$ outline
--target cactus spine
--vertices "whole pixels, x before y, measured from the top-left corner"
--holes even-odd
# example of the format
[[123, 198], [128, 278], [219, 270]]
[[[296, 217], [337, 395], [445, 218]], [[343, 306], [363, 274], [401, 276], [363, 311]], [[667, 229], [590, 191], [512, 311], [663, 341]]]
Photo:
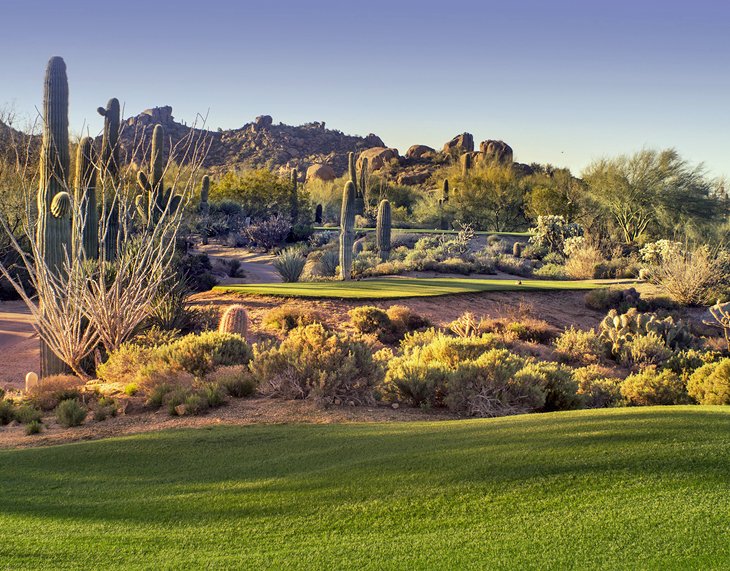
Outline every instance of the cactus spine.
[[384, 263], [389, 257], [391, 249], [391, 233], [392, 229], [391, 222], [391, 208], [389, 200], [385, 199], [380, 202], [378, 209], [376, 228], [376, 234], [377, 248], [381, 259]]
[[248, 317], [246, 309], [241, 305], [233, 305], [226, 310], [222, 316], [219, 325], [219, 332], [237, 334], [245, 338], [248, 330]]
[[97, 208], [95, 155], [93, 145], [93, 139], [85, 136], [80, 142], [77, 151], [75, 183], [75, 201], [81, 209], [81, 222], [83, 222], [82, 240], [83, 256], [88, 259], [97, 259], [99, 252], [99, 242], [98, 238], [99, 224], [99, 217]]
[[138, 174], [138, 184], [144, 193], [137, 196], [136, 201], [137, 210], [144, 224], [151, 227], [158, 223], [163, 216], [169, 212], [175, 212], [179, 206], [182, 199], [181, 195], [173, 195], [172, 189], [164, 190], [164, 161], [163, 157], [164, 147], [164, 131], [162, 125], [156, 124], [153, 130], [150, 159], [150, 174], [148, 175], [141, 170]]
[[355, 186], [352, 181], [348, 181], [344, 187], [342, 203], [340, 223], [341, 227], [340, 234], [340, 247], [339, 254], [341, 279], [346, 280], [351, 279], [353, 253], [354, 235], [355, 205], [356, 195]]
[[296, 224], [299, 215], [298, 208], [298, 173], [296, 169], [292, 169], [290, 177], [291, 182], [290, 197], [290, 212], [292, 224]]
[[[70, 212], [72, 207], [70, 197], [67, 193], [67, 178], [70, 165], [68, 134], [68, 85], [65, 61], [59, 57], [53, 57], [49, 61], [45, 75], [43, 109], [43, 135], [40, 156], [40, 182], [37, 199], [38, 211], [37, 234], [37, 246], [45, 264], [45, 271], [58, 275], [63, 271], [66, 255], [71, 255], [71, 227]], [[65, 372], [67, 368], [63, 361], [54, 354], [45, 342], [41, 339], [41, 377]], [[41, 299], [41, 313], [44, 305]]]
[[106, 108], [100, 107], [96, 110], [104, 119], [104, 126], [102, 142], [100, 173], [100, 182], [102, 189], [102, 196], [101, 215], [104, 222], [103, 250], [104, 258], [108, 261], [116, 260], [119, 238], [119, 213], [117, 191], [117, 185], [119, 166], [119, 152], [118, 143], [120, 128], [120, 104], [116, 98], [111, 98], [108, 102]]

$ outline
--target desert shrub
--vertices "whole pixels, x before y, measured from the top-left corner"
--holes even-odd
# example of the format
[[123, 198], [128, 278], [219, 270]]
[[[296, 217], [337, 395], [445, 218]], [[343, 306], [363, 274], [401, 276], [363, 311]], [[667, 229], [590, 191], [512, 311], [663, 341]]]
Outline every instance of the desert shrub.
[[380, 264], [381, 260], [379, 256], [373, 251], [362, 251], [354, 257], [352, 269], [354, 276], [368, 276], [375, 273], [374, 269]]
[[590, 365], [585, 367], [573, 370], [573, 377], [578, 385], [577, 393], [582, 397], [584, 405], [589, 408], [603, 408], [619, 406], [622, 400], [621, 393], [621, 385], [623, 380], [611, 375], [611, 370], [597, 365]]
[[544, 321], [536, 319], [525, 319], [518, 321], [509, 321], [505, 324], [504, 331], [510, 336], [523, 341], [545, 344], [551, 342], [555, 337], [557, 332], [554, 327]]
[[730, 405], [730, 359], [726, 358], [718, 362], [705, 365], [696, 370], [689, 379], [687, 386], [688, 394], [700, 404], [707, 405]]
[[159, 409], [163, 404], [167, 395], [176, 390], [171, 384], [161, 383], [152, 387], [149, 392], [145, 405], [154, 409]]
[[44, 411], [50, 411], [57, 407], [60, 402], [64, 400], [77, 399], [81, 397], [81, 389], [84, 385], [83, 381], [77, 377], [70, 375], [53, 375], [43, 379], [40, 384], [33, 388], [28, 394], [30, 403]]
[[426, 318], [418, 314], [408, 307], [400, 305], [393, 305], [388, 308], [386, 312], [393, 326], [400, 332], [404, 333], [426, 328], [430, 326], [430, 321]]
[[359, 306], [348, 311], [351, 325], [359, 332], [366, 334], [376, 334], [379, 338], [384, 337], [391, 337], [393, 333], [393, 328], [392, 323], [387, 313], [383, 310], [374, 306]]
[[78, 426], [82, 424], [87, 415], [87, 409], [75, 398], [61, 400], [56, 408], [55, 412], [57, 420], [61, 426], [68, 428]]
[[567, 329], [556, 339], [554, 344], [559, 358], [567, 362], [588, 364], [599, 362], [602, 358], [606, 356], [606, 349], [604, 343], [593, 329], [585, 331], [571, 327]]
[[472, 361], [462, 363], [453, 371], [449, 377], [445, 401], [450, 410], [474, 416], [488, 417], [522, 413], [538, 410], [545, 405], [545, 392], [531, 375], [517, 375], [523, 369], [526, 363], [525, 359], [504, 349], [492, 349]]
[[163, 345], [169, 344], [177, 340], [181, 335], [180, 330], [176, 329], [165, 330], [155, 325], [139, 333], [131, 340], [129, 344], [139, 347], [146, 348], [154, 348]]
[[199, 378], [204, 377], [217, 367], [222, 366], [240, 365], [248, 363], [252, 357], [252, 349], [240, 335], [217, 332], [205, 332], [198, 335], [188, 335], [169, 345], [158, 348], [155, 352], [154, 359], [175, 368], [181, 369]]
[[43, 426], [41, 422], [34, 420], [26, 425], [25, 432], [27, 436], [38, 434], [42, 431]]
[[665, 345], [665, 341], [657, 334], [652, 332], [646, 335], [638, 335], [629, 339], [624, 343], [619, 356], [619, 361], [626, 366], [633, 366], [644, 367], [652, 365], [658, 365], [664, 362], [672, 355], [672, 351]]
[[716, 300], [718, 289], [722, 284], [726, 284], [730, 278], [725, 265], [705, 247], [700, 247], [693, 251], [669, 250], [662, 257], [661, 263], [650, 266], [651, 280], [658, 284], [676, 302], [685, 305], [702, 305]]
[[382, 380], [383, 372], [380, 364], [374, 360], [371, 346], [365, 342], [326, 330], [320, 323], [293, 329], [281, 344], [257, 353], [251, 365], [252, 371], [259, 382], [266, 383], [272, 395], [295, 399], [314, 398], [326, 403], [351, 402], [358, 404], [368, 403], [374, 400], [373, 388]]
[[670, 357], [666, 361], [662, 366], [676, 373], [686, 380], [693, 372], [703, 366], [720, 360], [721, 353], [713, 351], [703, 351], [695, 349], [686, 349], [676, 352]]
[[135, 396], [139, 391], [139, 384], [135, 382], [131, 382], [133, 383], [129, 383], [124, 387], [123, 392], [128, 396]]
[[509, 274], [524, 277], [530, 277], [533, 272], [533, 267], [531, 261], [526, 258], [516, 258], [513, 256], [504, 254], [495, 258], [495, 267], [500, 271]]
[[438, 338], [442, 337], [443, 333], [432, 327], [422, 331], [417, 331], [405, 334], [399, 345], [402, 352], [406, 353], [413, 350], [414, 348], [426, 345]]
[[410, 403], [414, 406], [429, 407], [442, 406], [450, 371], [438, 362], [424, 363], [411, 359], [395, 359], [389, 363], [385, 384], [386, 390], [395, 399]]
[[608, 288], [599, 288], [590, 291], [585, 294], [584, 299], [586, 307], [596, 310], [603, 311], [611, 309], [616, 309], [622, 313], [633, 307], [639, 307], [641, 303], [641, 299], [639, 293], [633, 288], [624, 289]]
[[142, 393], [148, 396], [159, 386], [184, 387], [191, 387], [195, 381], [195, 376], [189, 372], [182, 369], [176, 364], [169, 364], [158, 359], [140, 368], [137, 372], [135, 378], [135, 384]]
[[222, 367], [213, 372], [208, 378], [213, 383], [218, 385], [230, 396], [236, 398], [243, 398], [251, 396], [255, 393], [258, 385], [257, 381], [247, 366], [230, 366], [226, 367]]
[[[430, 343], [414, 347], [409, 350], [403, 350], [403, 354], [413, 359], [428, 362], [438, 362], [447, 367], [453, 368], [463, 361], [475, 360], [484, 353], [496, 348], [503, 348], [505, 344], [495, 335], [489, 333], [478, 336], [463, 338], [446, 336], [442, 334], [437, 335]], [[405, 347], [401, 343], [401, 348]]]
[[264, 219], [259, 220], [244, 228], [243, 233], [245, 237], [254, 245], [265, 249], [270, 250], [283, 242], [290, 233], [292, 227], [290, 219], [282, 214], [278, 214]]
[[563, 266], [565, 259], [562, 253], [556, 252], [550, 252], [544, 256], [542, 260], [543, 264], [548, 265], [556, 265]]
[[534, 276], [542, 279], [563, 280], [567, 279], [568, 275], [566, 271], [566, 267], [563, 265], [552, 263], [547, 263], [532, 272]]
[[410, 233], [399, 232], [393, 234], [391, 241], [391, 246], [393, 250], [403, 247], [410, 249], [414, 248], [419, 239], [418, 235]]
[[516, 380], [522, 384], [538, 386], [544, 391], [544, 404], [538, 409], [547, 412], [551, 411], [570, 410], [578, 408], [583, 404], [582, 398], [578, 393], [578, 384], [573, 378], [571, 370], [561, 365], [551, 362], [533, 362], [525, 365], [516, 376]]
[[677, 374], [669, 370], [657, 371], [656, 367], [648, 367], [641, 372], [627, 377], [621, 385], [621, 394], [629, 405], [638, 406], [684, 404], [691, 402], [684, 383]]
[[1, 399], [0, 402], [0, 426], [7, 425], [15, 419], [15, 406], [13, 402], [5, 399]]
[[287, 332], [297, 327], [319, 322], [321, 322], [321, 315], [318, 313], [298, 305], [290, 303], [275, 307], [267, 312], [263, 318], [262, 323], [265, 328]]
[[[24, 404], [16, 407], [13, 414], [13, 419], [22, 424], [28, 424], [35, 421], [40, 421], [42, 417], [42, 411], [39, 409], [30, 405]], [[2, 419], [0, 414], [0, 422]]]
[[314, 253], [309, 256], [314, 260], [312, 270], [312, 274], [316, 276], [327, 277], [333, 277], [337, 274], [337, 270], [339, 265], [339, 252], [335, 249], [327, 249], [319, 253]]
[[144, 346], [133, 343], [125, 343], [109, 355], [106, 361], [97, 368], [97, 376], [101, 379], [107, 382], [129, 383], [134, 380], [139, 370], [151, 362], [154, 356], [155, 346]]
[[298, 282], [302, 274], [306, 262], [306, 258], [302, 253], [300, 248], [286, 248], [280, 252], [273, 262], [273, 266], [284, 282]]
[[[594, 245], [586, 244], [581, 248], [570, 251], [565, 262], [565, 271], [568, 276], [575, 279], [586, 279], [597, 278], [596, 269], [605, 261], [600, 251]], [[568, 240], [566, 240], [566, 251], [567, 245]]]
[[317, 231], [312, 234], [308, 239], [308, 247], [313, 250], [321, 248], [329, 244], [337, 237], [337, 233], [333, 231]]
[[96, 402], [93, 407], [95, 421], [103, 421], [110, 417], [115, 417], [117, 414], [117, 403], [113, 398], [107, 397], [101, 397]]

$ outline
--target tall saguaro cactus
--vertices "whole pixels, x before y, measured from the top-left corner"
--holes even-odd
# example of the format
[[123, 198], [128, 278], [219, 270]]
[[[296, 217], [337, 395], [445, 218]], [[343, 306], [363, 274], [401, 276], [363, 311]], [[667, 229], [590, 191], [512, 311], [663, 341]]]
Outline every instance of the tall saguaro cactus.
[[[37, 199], [38, 208], [37, 241], [39, 252], [45, 265], [45, 271], [58, 275], [64, 271], [64, 265], [67, 255], [71, 256], [71, 200], [66, 190], [70, 164], [68, 129], [68, 83], [65, 63], [61, 57], [53, 57], [49, 61], [45, 75], [43, 109], [43, 134], [40, 155], [40, 181]], [[67, 368], [63, 361], [53, 353], [45, 342], [41, 339], [41, 377], [65, 372]], [[43, 310], [43, 302], [41, 298], [41, 313]]]
[[119, 147], [118, 143], [120, 130], [120, 105], [118, 99], [112, 97], [107, 103], [106, 108], [100, 107], [96, 110], [104, 119], [99, 182], [101, 189], [101, 215], [104, 229], [103, 244], [104, 256], [107, 261], [112, 261], [116, 260], [119, 237], [119, 209], [117, 191], [119, 164]]
[[350, 180], [353, 184], [355, 191], [355, 214], [363, 215], [365, 208], [365, 202], [360, 188], [358, 188], [358, 179], [355, 152], [348, 152], [348, 169]]
[[445, 210], [449, 200], [449, 184], [448, 179], [444, 179], [441, 194], [439, 201], [439, 207], [440, 229], [443, 230], [449, 230], [449, 223], [446, 214]]
[[355, 186], [352, 181], [348, 181], [344, 187], [341, 212], [340, 225], [340, 245], [339, 254], [341, 279], [347, 280], [351, 279], [352, 269], [353, 250], [354, 238], [355, 205], [356, 195]]
[[200, 199], [199, 212], [203, 218], [208, 218], [210, 211], [209, 197], [210, 183], [210, 178], [207, 174], [202, 177]]
[[290, 195], [290, 212], [291, 220], [292, 224], [296, 224], [297, 220], [299, 216], [299, 212], [298, 205], [299, 207], [298, 196], [298, 174], [297, 169], [292, 169], [290, 177], [291, 182]]
[[473, 165], [473, 161], [471, 153], [465, 153], [461, 156], [462, 176], [463, 178], [467, 178], [471, 169]]
[[84, 255], [87, 259], [97, 259], [99, 251], [99, 242], [98, 238], [99, 226], [99, 220], [97, 207], [96, 184], [96, 169], [93, 142], [92, 137], [84, 137], [80, 142], [77, 150], [75, 184], [75, 201], [81, 210], [81, 218], [83, 222], [82, 243]]
[[157, 223], [165, 213], [176, 211], [181, 201], [181, 195], [172, 195], [172, 188], [165, 190], [163, 177], [164, 171], [164, 161], [163, 157], [164, 145], [164, 131], [162, 125], [156, 124], [153, 131], [150, 160], [150, 175], [145, 174], [142, 170], [138, 174], [138, 184], [144, 193], [137, 196], [136, 202], [137, 210], [144, 224], [150, 227]]
[[391, 217], [391, 208], [389, 200], [385, 199], [380, 202], [378, 209], [376, 227], [376, 238], [377, 248], [381, 259], [384, 263], [389, 257], [391, 249], [391, 234], [392, 230]]

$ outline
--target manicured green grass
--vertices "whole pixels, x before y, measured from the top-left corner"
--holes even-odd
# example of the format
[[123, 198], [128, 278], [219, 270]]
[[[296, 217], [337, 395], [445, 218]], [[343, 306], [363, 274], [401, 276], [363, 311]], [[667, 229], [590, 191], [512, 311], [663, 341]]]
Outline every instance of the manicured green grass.
[[252, 284], [217, 286], [214, 291], [259, 295], [348, 299], [388, 299], [437, 296], [443, 295], [492, 291], [539, 291], [562, 290], [586, 290], [606, 286], [606, 284], [583, 280], [569, 281], [561, 281], [518, 279], [511, 280], [460, 278], [374, 278], [376, 279], [342, 281]]
[[[446, 230], [426, 228], [416, 229], [392, 228], [393, 233], [429, 234], [458, 234], [458, 230]], [[482, 231], [476, 231], [475, 235], [491, 236], [489, 235], [522, 238], [529, 238], [532, 234], [529, 232], [504, 232]], [[339, 227], [314, 226], [314, 231], [339, 231]], [[363, 228], [356, 228], [356, 232], [374, 232], [376, 228], [368, 227]]]
[[544, 414], [489, 420], [347, 425], [266, 425], [172, 431], [53, 447], [0, 452], [0, 567], [11, 569], [641, 569], [728, 569], [730, 561], [730, 407], [667, 407]]

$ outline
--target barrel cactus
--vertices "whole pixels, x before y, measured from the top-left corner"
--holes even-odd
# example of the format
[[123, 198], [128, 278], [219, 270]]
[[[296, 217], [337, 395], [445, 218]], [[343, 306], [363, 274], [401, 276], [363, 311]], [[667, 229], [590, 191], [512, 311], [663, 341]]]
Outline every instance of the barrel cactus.
[[237, 334], [243, 337], [246, 337], [248, 330], [248, 315], [246, 309], [241, 305], [233, 305], [224, 312], [219, 323], [219, 332]]
[[376, 234], [377, 249], [379, 253], [380, 258], [384, 263], [389, 258], [391, 249], [391, 233], [392, 229], [391, 222], [391, 208], [389, 200], [385, 199], [380, 202], [377, 213]]
[[149, 227], [153, 226], [157, 223], [167, 214], [176, 212], [180, 205], [182, 197], [173, 193], [173, 188], [165, 190], [163, 177], [164, 171], [164, 130], [161, 124], [156, 124], [153, 131], [150, 160], [150, 171], [149, 175], [142, 171], [138, 172], [138, 185], [143, 191], [136, 199], [137, 212], [143, 223]]
[[513, 256], [521, 259], [523, 251], [524, 247], [524, 243], [522, 242], [515, 242], [513, 245]]
[[344, 187], [341, 212], [340, 227], [340, 246], [339, 250], [340, 268], [341, 279], [346, 280], [351, 278], [352, 269], [354, 236], [355, 205], [356, 195], [355, 186], [352, 181], [348, 181]]
[[[64, 271], [66, 256], [71, 254], [71, 199], [67, 191], [67, 176], [70, 166], [68, 130], [68, 85], [65, 61], [59, 57], [52, 57], [48, 64], [45, 77], [43, 107], [43, 134], [40, 155], [40, 181], [37, 199], [38, 213], [36, 238], [39, 252], [45, 266], [44, 270], [56, 275]], [[63, 373], [67, 370], [65, 363], [53, 353], [45, 342], [41, 339], [41, 377]], [[43, 303], [41, 299], [41, 313], [43, 310]]]

